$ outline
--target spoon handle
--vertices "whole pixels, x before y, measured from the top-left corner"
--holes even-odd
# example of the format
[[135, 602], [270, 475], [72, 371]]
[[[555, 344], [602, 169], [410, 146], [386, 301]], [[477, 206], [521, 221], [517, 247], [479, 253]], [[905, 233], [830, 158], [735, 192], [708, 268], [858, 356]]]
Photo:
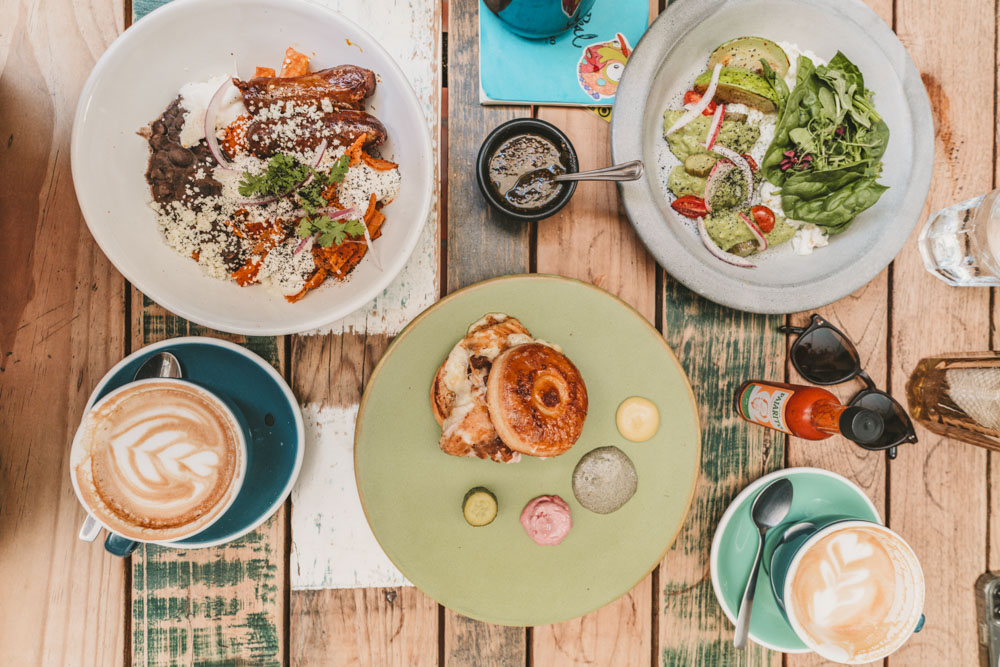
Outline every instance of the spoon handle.
[[734, 646], [738, 649], [744, 649], [747, 641], [751, 615], [758, 575], [763, 553], [764, 545], [763, 535], [761, 535], [751, 572], [739, 608], [734, 639]]
[[627, 181], [636, 180], [642, 177], [644, 171], [642, 161], [636, 160], [617, 165], [589, 171], [560, 174], [555, 177], [554, 181], [578, 181], [582, 180], [605, 181]]

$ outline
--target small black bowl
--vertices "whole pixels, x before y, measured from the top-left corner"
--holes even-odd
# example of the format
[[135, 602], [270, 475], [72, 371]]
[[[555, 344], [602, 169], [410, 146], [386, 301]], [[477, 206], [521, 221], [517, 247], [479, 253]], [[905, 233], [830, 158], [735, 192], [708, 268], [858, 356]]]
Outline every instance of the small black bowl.
[[485, 139], [479, 151], [477, 161], [477, 179], [480, 190], [488, 202], [496, 209], [514, 219], [522, 221], [536, 221], [552, 216], [564, 207], [572, 197], [577, 187], [577, 181], [566, 182], [561, 184], [562, 191], [551, 201], [539, 208], [531, 209], [520, 209], [513, 206], [504, 199], [493, 189], [489, 176], [489, 165], [490, 159], [503, 142], [514, 136], [524, 134], [540, 136], [553, 143], [559, 150], [565, 165], [567, 173], [577, 172], [579, 168], [577, 154], [571, 143], [564, 133], [552, 124], [538, 119], [525, 118], [511, 120], [495, 128]]

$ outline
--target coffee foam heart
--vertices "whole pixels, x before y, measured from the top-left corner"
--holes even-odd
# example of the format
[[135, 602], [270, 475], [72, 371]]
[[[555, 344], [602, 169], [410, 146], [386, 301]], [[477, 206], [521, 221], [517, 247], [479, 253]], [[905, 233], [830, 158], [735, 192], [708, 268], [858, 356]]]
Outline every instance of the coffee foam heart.
[[135, 384], [103, 401], [84, 418], [74, 451], [73, 470], [81, 495], [91, 512], [111, 529], [128, 537], [149, 540], [170, 540], [194, 533], [215, 518], [233, 496], [234, 482], [243, 463], [242, 438], [239, 426], [215, 398], [187, 383], [162, 381]]

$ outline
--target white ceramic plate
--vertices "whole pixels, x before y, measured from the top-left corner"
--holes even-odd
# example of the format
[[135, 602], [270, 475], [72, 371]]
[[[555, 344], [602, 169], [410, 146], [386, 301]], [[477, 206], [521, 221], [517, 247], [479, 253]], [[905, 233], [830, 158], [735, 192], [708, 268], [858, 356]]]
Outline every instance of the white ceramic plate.
[[[707, 299], [741, 310], [764, 313], [788, 313], [819, 307], [852, 293], [875, 277], [900, 251], [920, 217], [932, 174], [934, 134], [929, 102], [917, 69], [891, 29], [859, 0], [682, 0], [671, 4], [646, 33], [630, 57], [617, 94], [612, 122], [612, 153], [615, 164], [640, 158], [646, 166], [645, 179], [618, 184], [627, 214], [649, 251], [671, 275]], [[762, 36], [776, 41], [793, 43], [827, 60], [840, 50], [860, 68], [867, 87], [875, 91], [874, 103], [889, 125], [890, 137], [880, 182], [890, 187], [875, 206], [861, 213], [846, 232], [831, 238], [829, 246], [803, 257], [777, 247], [771, 257], [761, 257], [755, 270], [735, 267], [713, 258], [689, 223], [670, 208], [671, 196], [662, 183], [657, 159], [663, 145], [663, 111], [679, 107], [681, 97], [697, 75], [706, 70], [708, 55], [722, 42], [743, 35]]]
[[[131, 27], [102, 55], [82, 90], [72, 132], [72, 171], [78, 200], [94, 239], [119, 271], [142, 292], [166, 308], [191, 321], [223, 331], [252, 335], [275, 335], [305, 331], [334, 321], [361, 307], [386, 288], [403, 267], [415, 247], [430, 209], [434, 189], [432, 145], [419, 102], [401, 70], [374, 38], [351, 21], [324, 8], [293, 0], [243, 0], [237, 3], [214, 0], [176, 0], [150, 13]], [[233, 72], [235, 62], [244, 78], [258, 65], [278, 66], [288, 45], [311, 56], [314, 70], [348, 62], [374, 70], [379, 80], [366, 108], [387, 127], [388, 140], [381, 148], [382, 156], [398, 163], [402, 179], [400, 194], [384, 211], [387, 217], [383, 235], [376, 243], [384, 270], [379, 270], [368, 256], [343, 283], [330, 280], [295, 305], [261, 286], [243, 287], [206, 276], [193, 260], [181, 256], [162, 241], [150, 204], [151, 196], [144, 176], [149, 155], [148, 144], [135, 133], [160, 115], [184, 83]]]

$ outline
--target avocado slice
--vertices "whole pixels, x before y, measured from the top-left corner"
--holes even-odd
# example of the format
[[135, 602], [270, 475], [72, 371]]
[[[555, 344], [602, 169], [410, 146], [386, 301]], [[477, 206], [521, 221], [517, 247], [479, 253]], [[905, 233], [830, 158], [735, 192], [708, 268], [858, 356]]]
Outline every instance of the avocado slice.
[[709, 59], [708, 64], [710, 71], [717, 63], [727, 67], [742, 68], [758, 74], [763, 74], [762, 59], [766, 61], [779, 77], [783, 78], [788, 72], [790, 63], [787, 55], [781, 47], [773, 41], [759, 37], [747, 36], [733, 39], [726, 42], [715, 49]]
[[[719, 81], [714, 98], [725, 103], [741, 103], [766, 113], [777, 111], [778, 101], [773, 89], [763, 77], [746, 69], [731, 67], [722, 67], [720, 74]], [[695, 78], [693, 89], [699, 93], [704, 93], [708, 87], [712, 76], [712, 71], [708, 71]]]

